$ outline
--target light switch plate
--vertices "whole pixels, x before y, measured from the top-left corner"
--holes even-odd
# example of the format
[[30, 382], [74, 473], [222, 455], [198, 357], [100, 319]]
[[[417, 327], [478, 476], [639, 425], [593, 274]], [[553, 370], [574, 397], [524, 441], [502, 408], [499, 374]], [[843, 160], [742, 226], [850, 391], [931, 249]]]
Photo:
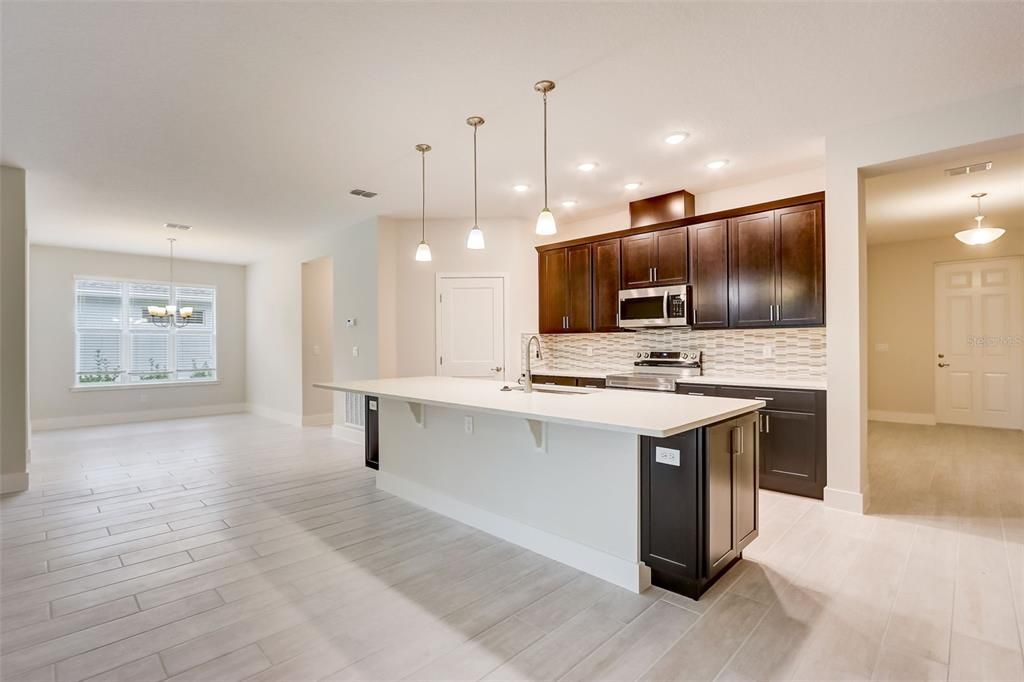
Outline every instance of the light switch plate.
[[464, 429], [467, 434], [472, 434], [474, 428], [473, 417], [469, 416], [464, 416]]
[[359, 350], [358, 346], [353, 346], [351, 351], [352, 355], [352, 357], [359, 357]]
[[762, 358], [768, 359], [774, 357], [774, 347], [771, 345], [763, 345], [762, 348]]
[[875, 343], [875, 350], [878, 352], [889, 352], [889, 343]]
[[680, 450], [655, 446], [655, 459], [656, 463], [665, 464], [673, 466], [680, 466]]

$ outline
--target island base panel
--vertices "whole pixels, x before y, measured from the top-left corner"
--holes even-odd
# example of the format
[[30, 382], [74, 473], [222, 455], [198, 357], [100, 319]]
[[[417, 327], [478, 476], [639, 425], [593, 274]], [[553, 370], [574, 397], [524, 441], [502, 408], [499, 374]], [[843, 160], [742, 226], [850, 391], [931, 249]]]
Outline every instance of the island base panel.
[[521, 418], [382, 398], [379, 402], [380, 434], [380, 466], [376, 485], [383, 490], [635, 592], [643, 591], [650, 583], [649, 569], [639, 559], [639, 438], [634, 434], [529, 420]]

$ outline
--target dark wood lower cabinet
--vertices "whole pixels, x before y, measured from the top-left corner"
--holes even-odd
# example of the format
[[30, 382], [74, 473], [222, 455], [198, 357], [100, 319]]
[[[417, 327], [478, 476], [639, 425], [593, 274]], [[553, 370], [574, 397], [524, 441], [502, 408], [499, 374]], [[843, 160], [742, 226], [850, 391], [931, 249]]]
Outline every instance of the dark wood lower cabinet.
[[758, 535], [758, 510], [757, 501], [759, 440], [757, 412], [666, 438], [643, 438], [641, 445], [641, 559], [651, 570], [654, 585], [697, 599], [741, 556], [743, 549]]
[[585, 388], [605, 388], [606, 384], [605, 379], [554, 375], [533, 374], [533, 384], [539, 385], [571, 386]]
[[[781, 492], [822, 499], [827, 479], [827, 460], [826, 425], [827, 395], [825, 391], [718, 386], [710, 395], [746, 399], [763, 399], [768, 406], [760, 412], [759, 422], [761, 449], [760, 472], [760, 487]], [[681, 384], [677, 389], [678, 394], [688, 392], [692, 387]], [[702, 392], [709, 390], [702, 387]]]
[[364, 419], [364, 460], [365, 466], [376, 470], [379, 469], [379, 399], [375, 396], [366, 395], [364, 399], [365, 412]]

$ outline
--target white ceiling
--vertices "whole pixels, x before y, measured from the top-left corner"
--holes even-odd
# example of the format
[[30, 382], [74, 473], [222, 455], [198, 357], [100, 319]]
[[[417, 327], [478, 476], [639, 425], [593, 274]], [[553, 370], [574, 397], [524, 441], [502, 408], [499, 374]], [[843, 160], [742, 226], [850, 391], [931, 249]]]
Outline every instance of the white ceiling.
[[[962, 148], [954, 149], [916, 159], [910, 159], [871, 170], [865, 180], [865, 217], [868, 243], [879, 243], [952, 236], [956, 231], [975, 226], [976, 200], [971, 198], [973, 193], [985, 192], [989, 195], [982, 199], [983, 225], [1008, 229], [1024, 229], [1024, 135]], [[989, 171], [949, 177], [943, 172], [947, 169], [991, 160], [993, 166]]]
[[[357, 3], [54, 3], [2, 2], [2, 159], [28, 169], [30, 237], [35, 242], [163, 254], [163, 222], [194, 224], [180, 244], [181, 256], [248, 263], [287, 241], [375, 214], [411, 217], [419, 215], [419, 142], [430, 142], [428, 208], [430, 216], [466, 216], [472, 209], [470, 114], [488, 119], [480, 132], [480, 209], [483, 216], [533, 217], [541, 205], [540, 98], [531, 85], [542, 77], [558, 81], [550, 100], [551, 206], [563, 221], [628, 201], [623, 182], [641, 180], [640, 197], [682, 187], [698, 193], [822, 165], [825, 133], [1024, 83], [1024, 3], [651, 3], [475, 3], [471, 4]], [[692, 138], [673, 148], [661, 140], [672, 130], [689, 131]], [[732, 163], [720, 172], [706, 170], [704, 162], [722, 156]], [[601, 162], [596, 172], [583, 176], [574, 167], [586, 159]], [[373, 201], [348, 195], [353, 186], [380, 192]], [[559, 206], [569, 196], [581, 202], [570, 212]], [[510, 190], [517, 181], [533, 186], [525, 195]]]

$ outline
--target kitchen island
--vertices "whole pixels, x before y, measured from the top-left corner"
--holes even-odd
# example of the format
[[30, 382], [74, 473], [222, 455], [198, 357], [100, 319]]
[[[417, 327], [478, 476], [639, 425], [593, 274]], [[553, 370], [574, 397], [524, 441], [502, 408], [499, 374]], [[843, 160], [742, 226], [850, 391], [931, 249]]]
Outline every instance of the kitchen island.
[[416, 377], [317, 384], [318, 388], [363, 394], [379, 428], [379, 488], [638, 593], [653, 582], [696, 598], [739, 556], [743, 546], [757, 535], [757, 412], [763, 401], [539, 386], [529, 393], [484, 380], [437, 377]]

